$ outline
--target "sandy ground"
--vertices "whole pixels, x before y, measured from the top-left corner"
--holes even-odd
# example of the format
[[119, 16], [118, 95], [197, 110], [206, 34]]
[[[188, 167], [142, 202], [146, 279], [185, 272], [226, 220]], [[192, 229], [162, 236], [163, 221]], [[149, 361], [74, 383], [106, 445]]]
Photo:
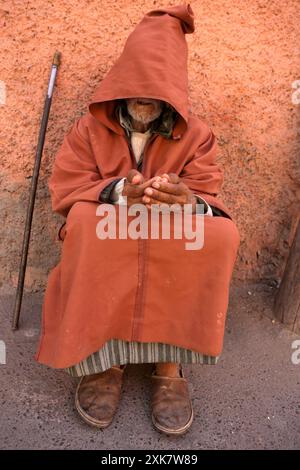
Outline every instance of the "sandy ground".
[[105, 430], [94, 429], [85, 424], [76, 413], [73, 402], [77, 380], [60, 371], [51, 370], [36, 363], [33, 358], [38, 340], [42, 297], [38, 294], [25, 296], [20, 331], [11, 332], [9, 318], [12, 310], [13, 296], [1, 297], [0, 320], [1, 328], [0, 339], [6, 342], [7, 365], [0, 365], [1, 408], [0, 415], [0, 448], [5, 449], [158, 449], [296, 449], [300, 447], [299, 391], [300, 375], [300, 365], [294, 365], [291, 360], [293, 340], [299, 338], [271, 319], [271, 308], [275, 289], [265, 284], [253, 285], [233, 285], [227, 324], [224, 351], [217, 366], [185, 365], [184, 370], [188, 378], [195, 414], [193, 426], [185, 436], [169, 437], [159, 433], [153, 428], [150, 418], [148, 378], [151, 365], [132, 365], [127, 368], [121, 402], [113, 424]]

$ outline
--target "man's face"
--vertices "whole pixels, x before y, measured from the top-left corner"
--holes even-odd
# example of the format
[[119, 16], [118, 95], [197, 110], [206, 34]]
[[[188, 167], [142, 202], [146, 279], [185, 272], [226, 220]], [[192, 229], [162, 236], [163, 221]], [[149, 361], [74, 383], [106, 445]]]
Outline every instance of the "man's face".
[[161, 113], [163, 106], [163, 101], [155, 99], [147, 98], [128, 98], [126, 100], [127, 108], [128, 112], [133, 119], [144, 124], [147, 124], [158, 118]]

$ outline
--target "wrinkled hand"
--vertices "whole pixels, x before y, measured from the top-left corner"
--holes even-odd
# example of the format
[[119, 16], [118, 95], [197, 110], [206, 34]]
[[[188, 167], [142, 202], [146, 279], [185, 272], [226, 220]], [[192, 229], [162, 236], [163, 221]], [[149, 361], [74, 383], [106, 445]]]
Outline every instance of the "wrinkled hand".
[[173, 173], [168, 174], [163, 174], [160, 179], [160, 181], [154, 180], [156, 181], [151, 182], [151, 185], [144, 188], [144, 193], [142, 200], [149, 209], [152, 204], [160, 204], [162, 203], [170, 205], [175, 204], [179, 204], [181, 207], [185, 204], [192, 204], [192, 211], [195, 212], [196, 208], [196, 198], [195, 196], [185, 183], [183, 183], [178, 175]]
[[124, 186], [122, 193], [122, 196], [127, 197], [127, 206], [129, 207], [134, 204], [144, 204], [143, 198], [145, 189], [149, 187], [153, 183], [156, 181], [158, 182], [162, 179], [157, 176], [145, 181], [143, 175], [138, 171], [132, 168], [129, 172], [126, 178]]

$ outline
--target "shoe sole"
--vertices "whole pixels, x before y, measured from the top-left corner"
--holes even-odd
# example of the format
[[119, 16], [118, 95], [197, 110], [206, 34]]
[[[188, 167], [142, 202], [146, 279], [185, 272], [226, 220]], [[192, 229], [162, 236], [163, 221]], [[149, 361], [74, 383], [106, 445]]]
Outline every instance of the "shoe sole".
[[190, 427], [193, 421], [194, 415], [193, 409], [192, 408], [191, 416], [187, 424], [183, 427], [179, 429], [175, 430], [170, 429], [165, 427], [161, 425], [156, 421], [153, 412], [152, 415], [152, 421], [156, 429], [157, 429], [163, 433], [169, 435], [181, 435], [187, 432], [187, 431]]
[[94, 427], [99, 428], [105, 428], [109, 426], [112, 422], [114, 420], [110, 420], [109, 422], [100, 421], [95, 418], [94, 418], [89, 415], [81, 408], [78, 397], [78, 390], [83, 379], [82, 377], [76, 389], [75, 396], [75, 406], [77, 411], [83, 420], [88, 424]]

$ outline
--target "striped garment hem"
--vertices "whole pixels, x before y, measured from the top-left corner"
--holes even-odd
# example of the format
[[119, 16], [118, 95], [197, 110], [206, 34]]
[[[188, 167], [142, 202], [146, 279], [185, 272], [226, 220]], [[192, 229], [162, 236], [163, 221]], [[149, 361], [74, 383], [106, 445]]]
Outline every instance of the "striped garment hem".
[[83, 360], [76, 364], [65, 369], [65, 371], [74, 377], [79, 377], [103, 372], [115, 365], [170, 362], [211, 365], [215, 365], [217, 363], [219, 356], [211, 356], [196, 352], [173, 345], [161, 343], [151, 343], [131, 342], [115, 339], [106, 342], [103, 347]]

